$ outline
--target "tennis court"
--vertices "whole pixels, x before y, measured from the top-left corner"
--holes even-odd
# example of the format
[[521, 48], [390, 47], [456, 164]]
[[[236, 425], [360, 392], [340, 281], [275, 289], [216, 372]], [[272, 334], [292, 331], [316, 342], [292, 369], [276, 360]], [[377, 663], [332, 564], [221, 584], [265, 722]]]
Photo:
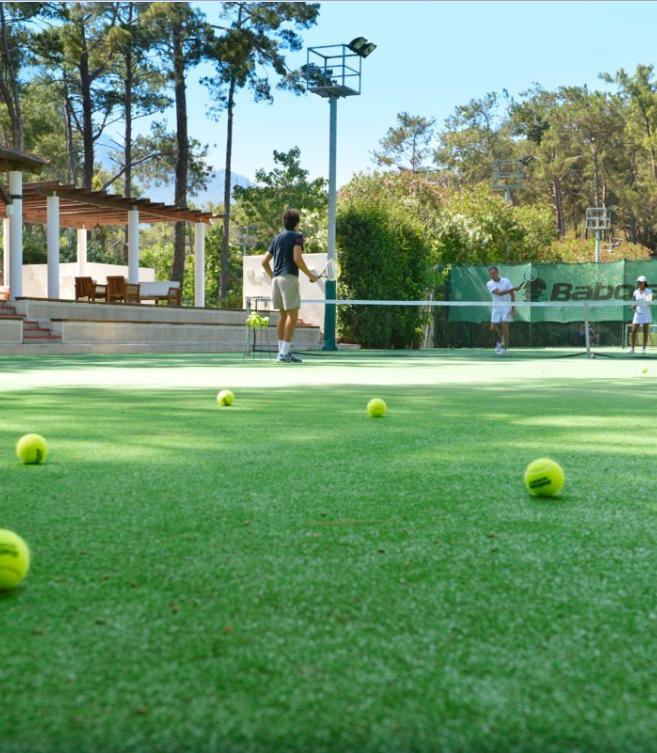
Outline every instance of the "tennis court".
[[[657, 450], [657, 368], [643, 358], [556, 358], [537, 349], [496, 357], [490, 350], [345, 352], [309, 356], [301, 366], [225, 355], [0, 357], [0, 484], [5, 526], [25, 537], [33, 551], [33, 567], [22, 587], [3, 594], [1, 658], [10, 691], [0, 709], [0, 749], [11, 753], [136, 752], [400, 751], [645, 751], [657, 749], [656, 625], [657, 509], [651, 482]], [[561, 497], [544, 502], [527, 496], [521, 479], [526, 464], [541, 455], [557, 459], [567, 472]], [[32, 430], [48, 438], [51, 453], [44, 466], [20, 467], [13, 452], [17, 437]], [[372, 396], [385, 399], [390, 413], [383, 419], [369, 419], [364, 406]], [[232, 408], [217, 408], [214, 395], [224, 387], [236, 392]]]

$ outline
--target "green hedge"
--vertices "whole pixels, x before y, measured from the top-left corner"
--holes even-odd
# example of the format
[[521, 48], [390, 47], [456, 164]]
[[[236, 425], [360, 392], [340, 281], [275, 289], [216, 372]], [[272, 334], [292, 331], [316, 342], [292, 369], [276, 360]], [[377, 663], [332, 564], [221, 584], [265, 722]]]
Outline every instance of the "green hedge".
[[[338, 287], [338, 296], [351, 299], [416, 300], [424, 298], [428, 287], [431, 249], [424, 236], [420, 223], [394, 201], [379, 197], [373, 201], [357, 197], [350, 197], [340, 203], [337, 216], [337, 241], [342, 273]], [[338, 335], [342, 341], [356, 343], [366, 347], [389, 348], [409, 348], [418, 346], [422, 330], [423, 316], [420, 308], [402, 307], [370, 307], [356, 306], [338, 306]]]

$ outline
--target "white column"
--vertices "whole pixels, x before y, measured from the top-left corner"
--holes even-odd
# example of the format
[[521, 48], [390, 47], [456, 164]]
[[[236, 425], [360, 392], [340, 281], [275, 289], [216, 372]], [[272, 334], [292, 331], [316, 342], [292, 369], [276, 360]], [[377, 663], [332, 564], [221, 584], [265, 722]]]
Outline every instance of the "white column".
[[139, 212], [135, 207], [128, 212], [128, 283], [139, 283]]
[[195, 223], [195, 288], [194, 305], [197, 307], [205, 307], [205, 223]]
[[48, 298], [57, 299], [60, 297], [60, 264], [59, 252], [60, 230], [59, 203], [59, 197], [55, 195], [47, 197], [47, 254]]
[[87, 276], [87, 228], [77, 228], [77, 252], [78, 276]]
[[18, 171], [9, 171], [9, 190], [12, 201], [12, 208], [10, 216], [10, 286], [12, 299], [22, 296], [23, 248], [23, 223], [22, 200], [22, 173]]
[[10, 221], [9, 217], [3, 218], [3, 278], [5, 287], [10, 285]]

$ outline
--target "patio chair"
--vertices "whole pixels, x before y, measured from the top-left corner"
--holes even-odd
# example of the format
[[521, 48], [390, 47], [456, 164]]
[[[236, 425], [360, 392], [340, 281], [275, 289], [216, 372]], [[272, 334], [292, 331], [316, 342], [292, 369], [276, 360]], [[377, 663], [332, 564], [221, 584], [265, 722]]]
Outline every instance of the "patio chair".
[[140, 288], [139, 284], [130, 283], [122, 276], [107, 276], [107, 298], [108, 302], [140, 303], [140, 298], [139, 294]]
[[78, 301], [85, 299], [89, 302], [95, 302], [99, 300], [107, 301], [108, 289], [108, 285], [98, 283], [90, 277], [75, 277], [75, 300]]

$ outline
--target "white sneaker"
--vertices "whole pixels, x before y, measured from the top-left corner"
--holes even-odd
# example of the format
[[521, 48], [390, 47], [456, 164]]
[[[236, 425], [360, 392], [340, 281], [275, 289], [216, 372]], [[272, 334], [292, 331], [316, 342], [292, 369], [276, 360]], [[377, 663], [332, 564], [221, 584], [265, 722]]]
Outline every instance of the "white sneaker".
[[500, 354], [503, 349], [500, 343], [498, 342], [495, 347], [495, 352], [496, 354]]
[[499, 354], [507, 356], [507, 349], [504, 347], [502, 347]]
[[633, 347], [630, 348], [630, 353], [633, 354], [635, 353], [635, 348]]
[[644, 355], [648, 354], [647, 353], [647, 349], [644, 347], [643, 346], [641, 353]]

